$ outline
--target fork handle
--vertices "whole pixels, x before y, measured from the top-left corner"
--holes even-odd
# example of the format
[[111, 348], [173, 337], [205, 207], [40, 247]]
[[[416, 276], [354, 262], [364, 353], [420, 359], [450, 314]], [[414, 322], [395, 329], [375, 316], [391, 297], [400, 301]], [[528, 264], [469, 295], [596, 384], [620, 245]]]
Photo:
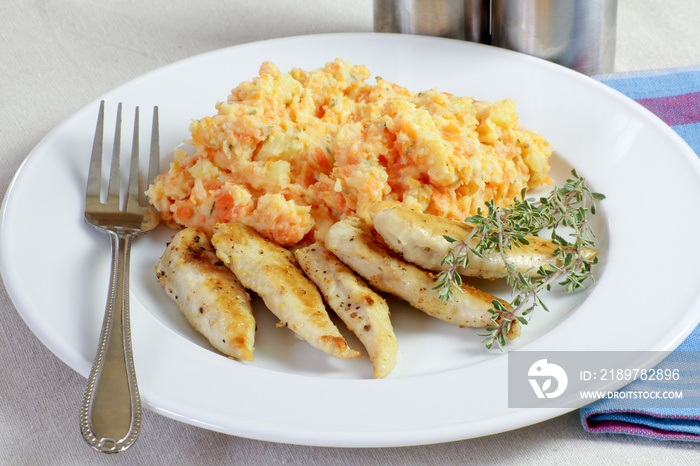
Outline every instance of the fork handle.
[[127, 449], [136, 441], [141, 423], [141, 404], [134, 369], [131, 344], [129, 308], [129, 266], [131, 238], [128, 234], [109, 232], [112, 248], [112, 265], [108, 298], [97, 351], [90, 373], [81, 406], [81, 431], [86, 441], [96, 450], [108, 453], [117, 453]]

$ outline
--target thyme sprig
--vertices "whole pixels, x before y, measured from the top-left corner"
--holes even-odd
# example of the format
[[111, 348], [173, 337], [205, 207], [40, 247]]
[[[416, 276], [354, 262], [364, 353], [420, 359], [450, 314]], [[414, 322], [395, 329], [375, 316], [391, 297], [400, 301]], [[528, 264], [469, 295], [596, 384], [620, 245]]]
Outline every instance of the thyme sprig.
[[[568, 179], [562, 187], [555, 187], [548, 196], [538, 199], [526, 197], [526, 190], [522, 190], [520, 198], [516, 198], [510, 207], [501, 207], [490, 201], [486, 203], [486, 214], [480, 208], [476, 214], [464, 220], [474, 227], [466, 239], [460, 240], [445, 235], [445, 239], [453, 245], [442, 263], [449, 267], [439, 274], [436, 287], [442, 300], [452, 299], [454, 290], [461, 286], [462, 280], [459, 269], [468, 266], [471, 254], [481, 258], [486, 254], [496, 253], [500, 255], [506, 267], [506, 279], [514, 294], [511, 311], [498, 300], [492, 302], [490, 323], [480, 335], [485, 337], [484, 344], [490, 350], [495, 342], [501, 350], [506, 344], [507, 335], [516, 320], [519, 324], [527, 325], [532, 312], [539, 306], [548, 311], [538, 292], [549, 289], [555, 284], [561, 285], [568, 292], [572, 292], [584, 285], [587, 280], [593, 280], [592, 267], [599, 262], [597, 255], [591, 258], [584, 252], [588, 248], [594, 248], [595, 235], [589, 221], [589, 214], [596, 214], [596, 202], [606, 198], [603, 194], [592, 192], [586, 185], [585, 179], [572, 169], [572, 178]], [[506, 251], [529, 244], [527, 236], [538, 235], [544, 230], [551, 230], [551, 241], [557, 246], [552, 254], [559, 258], [556, 265], [541, 266], [533, 273], [520, 272], [508, 261]], [[562, 228], [570, 230], [568, 241], [561, 232]]]

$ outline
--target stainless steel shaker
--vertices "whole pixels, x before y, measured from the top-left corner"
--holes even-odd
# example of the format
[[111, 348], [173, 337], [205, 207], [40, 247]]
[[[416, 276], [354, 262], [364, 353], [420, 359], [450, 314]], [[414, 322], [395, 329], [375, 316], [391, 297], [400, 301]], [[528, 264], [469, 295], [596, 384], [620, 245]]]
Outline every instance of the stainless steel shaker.
[[389, 32], [437, 36], [456, 39], [465, 39], [465, 0], [374, 0], [374, 32]]
[[589, 75], [612, 72], [614, 67], [617, 11], [617, 0], [374, 0], [374, 31], [379, 32], [392, 32], [439, 36], [489, 44], [518, 51], [552, 61]]
[[492, 0], [491, 29], [491, 44], [525, 53], [558, 63], [588, 75], [612, 72], [614, 67], [616, 32], [617, 0]]

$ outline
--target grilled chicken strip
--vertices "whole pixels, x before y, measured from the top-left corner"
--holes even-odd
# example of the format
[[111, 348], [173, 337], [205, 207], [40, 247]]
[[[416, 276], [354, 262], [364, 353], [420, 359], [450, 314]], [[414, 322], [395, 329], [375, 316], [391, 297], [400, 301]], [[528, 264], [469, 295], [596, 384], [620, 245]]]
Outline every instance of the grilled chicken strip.
[[[431, 271], [441, 271], [450, 267], [442, 263], [443, 258], [448, 255], [453, 244], [444, 239], [444, 234], [464, 242], [473, 229], [467, 223], [428, 214], [416, 212], [404, 207], [394, 207], [375, 214], [373, 219], [374, 227], [391, 249], [403, 256], [406, 260]], [[561, 258], [552, 254], [558, 246], [546, 239], [534, 236], [528, 236], [529, 245], [515, 247], [505, 252], [508, 262], [514, 265], [517, 271], [526, 274], [534, 274], [540, 266], [553, 265], [561, 265]], [[493, 251], [480, 257], [473, 254], [469, 255], [469, 265], [465, 268], [461, 266], [458, 270], [461, 275], [490, 279], [506, 277], [506, 268], [501, 254]], [[595, 249], [584, 248], [585, 259], [592, 259], [597, 253]], [[474, 238], [469, 244], [476, 246], [478, 241]]]
[[[370, 283], [373, 287], [400, 297], [416, 308], [432, 316], [456, 325], [468, 327], [485, 327], [492, 317], [488, 311], [492, 306], [492, 300], [497, 298], [466, 284], [462, 284], [461, 291], [455, 291], [453, 300], [444, 301], [439, 298], [439, 293], [435, 288], [437, 275], [420, 268], [406, 261], [390, 250], [378, 235], [374, 234], [371, 228], [355, 217], [348, 217], [332, 225], [325, 239], [326, 247], [335, 254], [347, 265]], [[501, 301], [509, 310], [509, 303]], [[513, 321], [513, 327], [517, 327], [517, 321]]]
[[356, 335], [366, 348], [373, 364], [375, 378], [383, 378], [395, 367], [398, 345], [389, 316], [389, 308], [385, 300], [375, 292], [359, 277], [321, 243], [318, 242], [294, 251], [297, 261], [306, 274], [316, 285], [321, 292], [326, 302], [345, 323], [352, 332]]
[[177, 304], [180, 310], [193, 328], [206, 337], [215, 348], [228, 356], [244, 360], [253, 361], [255, 323], [248, 294], [230, 270], [220, 263], [209, 240], [203, 231], [193, 228], [188, 228], [178, 232], [168, 246], [156, 267], [157, 279], [166, 292]]
[[233, 272], [243, 285], [260, 295], [268, 308], [280, 319], [280, 326], [286, 326], [313, 346], [332, 356], [343, 359], [356, 358], [362, 354], [351, 349], [327, 313], [323, 300], [318, 290], [297, 265], [293, 253], [261, 236], [252, 228], [239, 223], [217, 224], [217, 232], [211, 238], [217, 255]]

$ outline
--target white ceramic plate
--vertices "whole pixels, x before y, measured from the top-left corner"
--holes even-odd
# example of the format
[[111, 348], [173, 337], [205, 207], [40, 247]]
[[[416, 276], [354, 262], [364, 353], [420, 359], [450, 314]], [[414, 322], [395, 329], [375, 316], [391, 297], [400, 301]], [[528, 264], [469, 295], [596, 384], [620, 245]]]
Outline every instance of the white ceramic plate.
[[[516, 98], [523, 125], [545, 134], [555, 148], [553, 177], [561, 183], [572, 165], [587, 178], [594, 189], [607, 195], [597, 220], [602, 261], [596, 285], [572, 297], [554, 293], [547, 297], [552, 313], [537, 312], [515, 347], [539, 350], [673, 350], [699, 322], [700, 246], [692, 241], [671, 245], [667, 239], [700, 231], [700, 216], [690, 214], [687, 203], [700, 201], [700, 162], [688, 146], [666, 125], [629, 99], [583, 75], [531, 57], [476, 44], [426, 37], [365, 34], [343, 34], [289, 38], [243, 45], [194, 57], [140, 77], [102, 96], [112, 115], [117, 104], [160, 107], [163, 156], [188, 138], [189, 120], [214, 113], [214, 105], [241, 81], [255, 76], [262, 61], [271, 60], [284, 72], [294, 67], [313, 69], [337, 57], [365, 65], [375, 74], [417, 91], [434, 87], [483, 100]], [[254, 363], [244, 364], [223, 357], [192, 331], [156, 282], [153, 269], [172, 232], [164, 228], [137, 241], [132, 252], [132, 325], [137, 374], [145, 407], [164, 415], [219, 432], [277, 442], [346, 447], [416, 445], [476, 437], [521, 427], [562, 414], [567, 410], [508, 409], [506, 355], [485, 350], [475, 331], [453, 327], [419, 313], [394, 300], [390, 303], [400, 345], [398, 366], [387, 380], [373, 380], [370, 360], [341, 361], [328, 357], [274, 325], [275, 319], [257, 302], [259, 326]], [[8, 292], [26, 323], [51, 351], [85, 377], [96, 348], [106, 295], [110, 257], [107, 237], [89, 228], [83, 220], [83, 193], [98, 104], [95, 100], [50, 132], [23, 163], [4, 199], [0, 229], [0, 265]], [[491, 290], [502, 294], [506, 290], [491, 284]]]

